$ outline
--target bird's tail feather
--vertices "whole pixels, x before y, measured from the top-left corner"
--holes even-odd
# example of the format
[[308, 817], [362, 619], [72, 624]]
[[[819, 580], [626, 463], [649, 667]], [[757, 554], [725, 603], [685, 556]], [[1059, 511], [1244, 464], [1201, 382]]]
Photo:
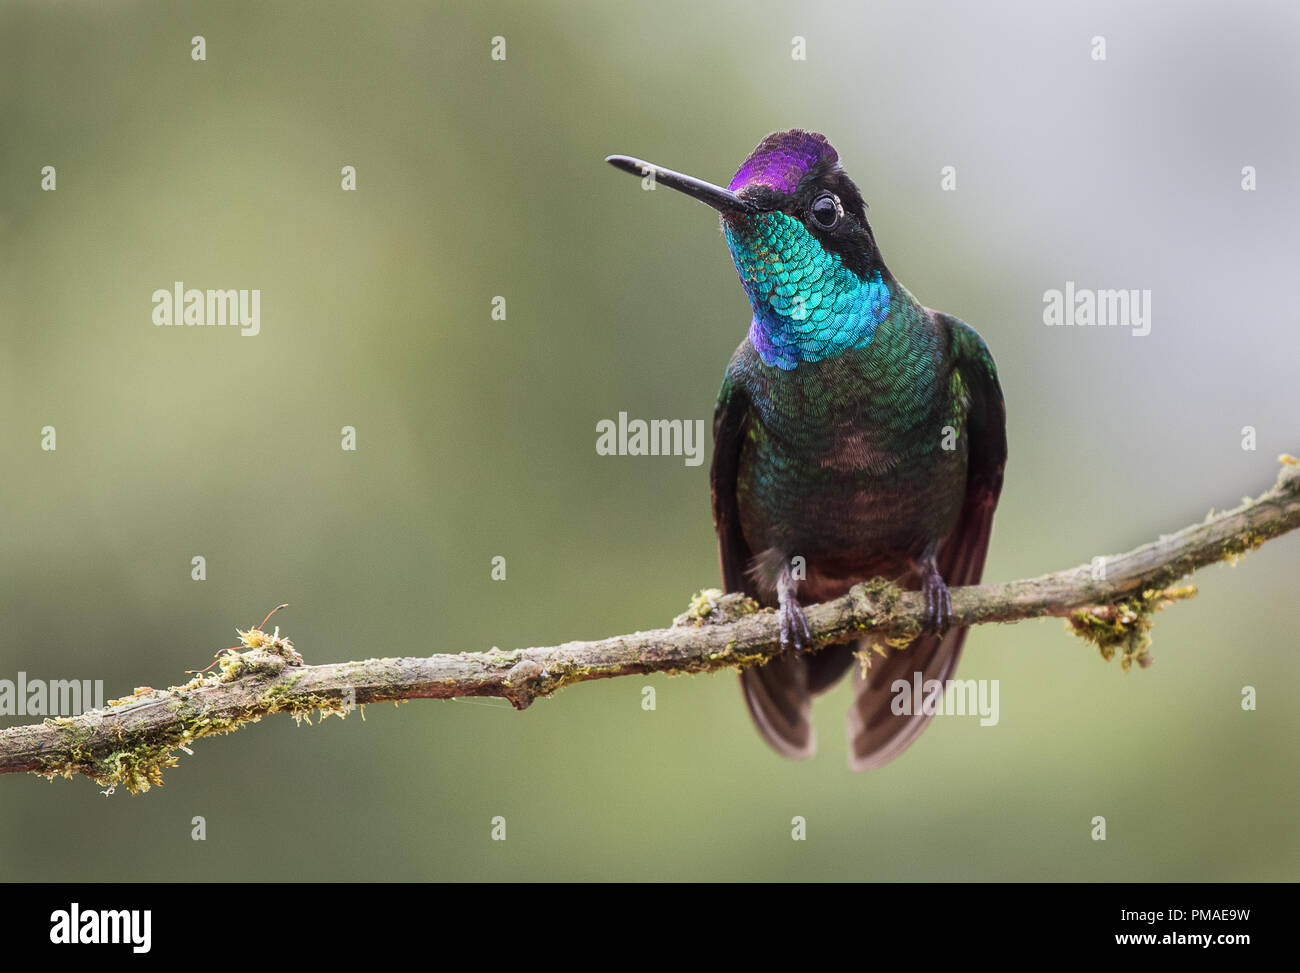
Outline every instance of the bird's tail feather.
[[853, 660], [853, 645], [830, 645], [815, 653], [784, 652], [762, 666], [741, 672], [742, 690], [753, 721], [766, 741], [778, 752], [793, 759], [805, 759], [814, 755], [816, 748], [815, 732], [811, 724], [811, 700], [833, 686], [842, 676]]
[[[860, 669], [853, 674], [854, 702], [847, 715], [850, 767], [857, 771], [880, 768], [902, 753], [927, 726], [934, 712], [925, 688], [939, 682], [938, 699], [933, 703], [942, 703], [943, 688], [955, 670], [968, 629], [952, 629], [942, 636], [930, 635], [917, 637], [907, 648], [891, 650], [887, 658], [876, 657], [864, 677]], [[922, 691], [920, 700], [913, 697], [918, 674]]]

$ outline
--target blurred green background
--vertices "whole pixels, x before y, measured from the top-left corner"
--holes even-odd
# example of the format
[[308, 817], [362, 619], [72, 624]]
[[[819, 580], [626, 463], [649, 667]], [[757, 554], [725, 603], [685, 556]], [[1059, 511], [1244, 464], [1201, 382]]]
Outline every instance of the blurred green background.
[[[1300, 452], [1295, 296], [1299, 12], [1293, 4], [1094, 4], [1048, 13], [1038, 4], [359, 3], [23, 3], [0, 9], [0, 512], [0, 677], [104, 679], [107, 697], [180, 681], [279, 601], [293, 606], [276, 619], [310, 662], [553, 643], [666, 625], [696, 589], [718, 583], [705, 464], [596, 455], [595, 422], [608, 417], [708, 418], [725, 363], [747, 328], [748, 308], [711, 213], [677, 194], [646, 193], [600, 160], [622, 151], [724, 183], [762, 134], [794, 125], [826, 132], [866, 196], [886, 260], [918, 299], [970, 321], [995, 351], [1008, 403], [1011, 458], [985, 578], [1024, 577], [1128, 548], [1271, 485], [1279, 451]], [[156, 790], [106, 798], [87, 780], [0, 779], [2, 879], [383, 879], [1296, 880], [1300, 710], [1286, 701], [1300, 674], [1294, 611], [1300, 536], [1197, 576], [1203, 594], [1157, 618], [1153, 668], [1124, 675], [1052, 620], [975, 631], [960, 675], [1000, 681], [1000, 724], [941, 717], [900, 761], [864, 776], [845, 769], [845, 685], [817, 705], [821, 755], [802, 765], [777, 759], [750, 728], [734, 676], [625, 678], [578, 686], [519, 715], [501, 701], [418, 702], [308, 728], [281, 717], [197, 746]], [[151, 325], [151, 292], [178, 279], [193, 287], [262, 289], [261, 335]], [[1152, 289], [1152, 333], [1044, 327], [1042, 293], [1069, 280], [1083, 287]], [[57, 192], [39, 191], [41, 166], [57, 166]], [[357, 167], [358, 191], [340, 191], [341, 166]], [[340, 450], [341, 426], [357, 427], [358, 451]], [[1259, 711], [1241, 711], [1242, 686], [1258, 688]], [[507, 817], [508, 841], [490, 841], [492, 816]], [[507, 557], [508, 581], [489, 579], [492, 556]], [[1089, 840], [1094, 815], [1107, 817], [1108, 841]], [[40, 450], [42, 426], [57, 427], [57, 452]], [[790, 840], [792, 816], [808, 819], [808, 841]], [[1258, 169], [1258, 191], [1241, 191], [1243, 165]], [[208, 580], [190, 580], [192, 556], [207, 558]], [[207, 818], [207, 841], [190, 840], [192, 816]], [[189, 58], [194, 34], [206, 37], [207, 62]], [[957, 191], [939, 190], [945, 165], [957, 167]], [[656, 686], [658, 710], [642, 711], [642, 686]], [[1107, 61], [1091, 60], [1093, 36], [1107, 37]], [[507, 321], [490, 319], [495, 295], [507, 297]], [[806, 37], [807, 61], [791, 60], [793, 36]], [[494, 35], [506, 37], [506, 61], [489, 57]]]

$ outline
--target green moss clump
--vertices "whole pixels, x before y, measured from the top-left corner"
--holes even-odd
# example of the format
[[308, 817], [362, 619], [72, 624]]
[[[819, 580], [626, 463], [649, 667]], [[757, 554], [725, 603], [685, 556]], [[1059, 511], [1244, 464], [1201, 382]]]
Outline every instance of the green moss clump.
[[[163, 784], [163, 770], [178, 765], [177, 751], [191, 753], [190, 744], [202, 737], [228, 733], [274, 713], [289, 713], [296, 720], [310, 723], [313, 710], [323, 718], [333, 715], [345, 718], [355, 707], [347, 696], [295, 695], [294, 690], [304, 673], [293, 671], [304, 662], [287, 638], [255, 630], [240, 633], [247, 651], [228, 650], [219, 657], [216, 672], [196, 674], [189, 683], [164, 690], [141, 687], [131, 696], [109, 702], [111, 708], [171, 696], [165, 705], [175, 713], [175, 722], [150, 733], [148, 740], [100, 755], [89, 745], [92, 731], [69, 723], [63, 727], [75, 736], [59, 759], [47, 762], [36, 772], [48, 779], [81, 773], [113, 793], [120, 784], [134, 795]], [[192, 698], [191, 691], [245, 678], [276, 680], [252, 704], [218, 714]]]
[[1120, 650], [1122, 671], [1129, 672], [1134, 661], [1142, 668], [1148, 667], [1152, 661], [1149, 650], [1151, 643], [1152, 613], [1174, 601], [1190, 598], [1196, 594], [1195, 586], [1162, 589], [1145, 589], [1136, 596], [1113, 603], [1074, 611], [1066, 620], [1075, 634], [1097, 646], [1103, 660], [1110, 661]]
[[698, 626], [708, 624], [724, 624], [759, 611], [760, 607], [754, 599], [740, 593], [724, 594], [719, 588], [702, 589], [693, 596], [685, 613], [676, 617], [673, 623], [673, 627]]
[[1252, 531], [1247, 530], [1230, 538], [1223, 545], [1224, 558], [1230, 565], [1235, 566], [1244, 555], [1262, 546], [1270, 538]]
[[145, 745], [128, 750], [118, 751], [95, 763], [93, 772], [88, 774], [97, 782], [106, 786], [106, 793], [111, 794], [118, 784], [123, 784], [133, 794], [146, 791], [152, 786], [161, 786], [163, 782], [163, 768], [177, 765], [178, 761], [169, 745], [150, 746]]
[[[888, 580], [880, 577], [876, 577], [854, 586], [850, 592], [854, 600], [856, 612], [871, 613], [880, 616], [888, 616], [893, 613], [904, 591], [899, 586]], [[865, 631], [874, 627], [870, 621], [856, 620], [854, 625], [858, 630]], [[919, 625], [915, 632], [909, 632], [907, 642], [919, 632]]]

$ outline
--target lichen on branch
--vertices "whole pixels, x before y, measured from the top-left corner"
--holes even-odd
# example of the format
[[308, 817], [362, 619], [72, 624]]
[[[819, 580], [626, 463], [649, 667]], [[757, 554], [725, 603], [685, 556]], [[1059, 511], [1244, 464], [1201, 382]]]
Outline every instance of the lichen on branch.
[[[345, 716], [371, 702], [484, 696], [508, 699], [518, 710], [573, 683], [634, 674], [707, 672], [762, 664], [780, 651], [778, 619], [742, 595], [710, 589], [699, 593], [672, 627], [554, 646], [308, 665], [287, 638], [256, 626], [240, 631], [241, 647], [222, 652], [212, 672], [201, 672], [187, 683], [160, 690], [145, 687], [100, 709], [0, 731], [0, 773], [30, 772], [47, 777], [85, 775], [110, 791], [121, 785], [134, 793], [162, 783], [162, 773], [200, 738], [232, 732], [272, 714], [288, 713], [300, 721], [314, 714]], [[1056, 616], [1110, 659], [1120, 651], [1122, 668], [1148, 665], [1152, 612], [1195, 594], [1195, 587], [1178, 583], [1199, 568], [1221, 561], [1232, 562], [1271, 539], [1300, 526], [1300, 461], [1285, 455], [1276, 484], [1260, 496], [1128, 552], [1036, 578], [952, 589], [953, 624], [972, 625]], [[860, 638], [880, 652], [898, 648], [918, 632], [925, 612], [921, 595], [877, 579], [857, 585], [841, 598], [805, 608], [815, 649]]]

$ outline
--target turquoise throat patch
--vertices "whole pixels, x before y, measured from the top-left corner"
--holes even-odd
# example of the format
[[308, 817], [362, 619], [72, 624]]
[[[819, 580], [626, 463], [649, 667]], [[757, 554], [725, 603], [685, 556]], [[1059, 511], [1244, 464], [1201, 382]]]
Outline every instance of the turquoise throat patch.
[[800, 362], [816, 362], [851, 349], [864, 347], [872, 341], [878, 324], [889, 314], [890, 292], [878, 271], [865, 282], [844, 264], [839, 254], [825, 250], [801, 222], [781, 212], [764, 212], [734, 227], [730, 221], [724, 221], [724, 234], [740, 278], [755, 313], [748, 336], [765, 364], [786, 370], [794, 369]]

